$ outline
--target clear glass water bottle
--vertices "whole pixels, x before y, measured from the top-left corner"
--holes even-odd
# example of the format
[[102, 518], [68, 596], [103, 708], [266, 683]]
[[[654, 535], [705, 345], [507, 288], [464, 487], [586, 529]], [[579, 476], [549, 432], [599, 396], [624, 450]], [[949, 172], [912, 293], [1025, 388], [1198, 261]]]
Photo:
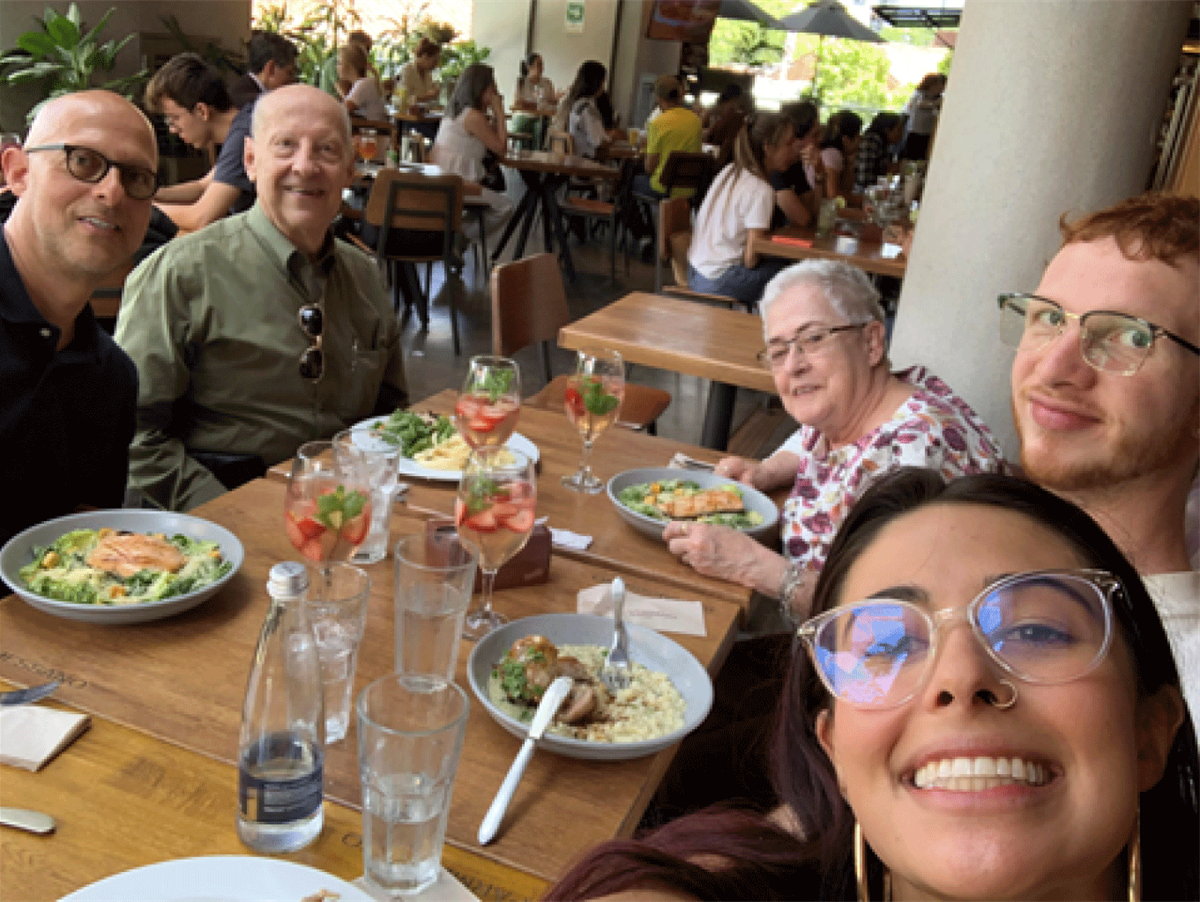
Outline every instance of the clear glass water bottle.
[[309, 573], [303, 563], [283, 562], [271, 568], [267, 591], [273, 599], [259, 638], [247, 686], [239, 743], [239, 793], [238, 834], [243, 843], [259, 852], [269, 854], [290, 852], [305, 847], [319, 836], [323, 826], [323, 776], [324, 720], [322, 682], [316, 643], [304, 609]]

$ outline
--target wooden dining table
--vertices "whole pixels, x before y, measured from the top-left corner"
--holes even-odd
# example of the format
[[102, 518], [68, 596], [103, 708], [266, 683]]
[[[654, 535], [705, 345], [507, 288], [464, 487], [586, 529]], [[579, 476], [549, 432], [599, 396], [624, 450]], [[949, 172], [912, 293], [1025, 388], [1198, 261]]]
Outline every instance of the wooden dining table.
[[880, 230], [871, 224], [847, 218], [828, 235], [818, 237], [813, 227], [788, 226], [752, 239], [752, 250], [757, 254], [799, 261], [812, 258], [841, 260], [852, 264], [869, 273], [903, 279], [906, 273], [907, 259], [901, 252], [901, 246], [883, 242], [878, 236]]
[[756, 359], [764, 344], [761, 319], [756, 315], [683, 298], [636, 291], [560, 329], [558, 345], [570, 349], [596, 345], [618, 351], [626, 361], [711, 380], [701, 439], [702, 446], [723, 451], [728, 445], [737, 386], [767, 393], [775, 393], [773, 377]]
[[[115, 760], [104, 773], [104, 781], [136, 785], [139, 779], [159, 780], [162, 793], [206, 811], [217, 802], [200, 784], [227, 782], [233, 788], [242, 701], [253, 652], [270, 601], [264, 587], [272, 564], [297, 557], [282, 528], [284, 484], [271, 478], [251, 482], [190, 512], [235, 532], [246, 550], [241, 570], [213, 597], [197, 607], [167, 619], [113, 628], [57, 618], [30, 607], [16, 595], [0, 600], [0, 678], [22, 686], [41, 681], [51, 672], [64, 680], [55, 698], [95, 717], [196, 755], [187, 762], [216, 761], [228, 770], [193, 776], [185, 761], [180, 772], [152, 757], [127, 774]], [[550, 754], [535, 754], [495, 842], [482, 848], [476, 838], [478, 826], [520, 745], [473, 700], [448, 823], [446, 842], [459, 851], [549, 883], [562, 874], [576, 856], [604, 839], [631, 836], [676, 750], [627, 761], [583, 761]], [[603, 563], [553, 554], [547, 583], [497, 591], [495, 607], [511, 619], [557, 611], [575, 611], [579, 591], [609, 581], [620, 571]], [[367, 629], [359, 652], [356, 691], [394, 667], [393, 566], [387, 559], [366, 569], [373, 580]], [[704, 611], [706, 636], [671, 635], [715, 675], [735, 638], [741, 608], [712, 596], [694, 592]], [[353, 810], [361, 805], [354, 723], [346, 739], [327, 748], [324, 792], [331, 803]], [[655, 596], [678, 595], [678, 587], [624, 570], [631, 592]], [[428, 515], [398, 507], [393, 516], [393, 536], [424, 531]], [[110, 831], [91, 834], [99, 849], [127, 841], [137, 826], [113, 820]], [[463, 640], [456, 679], [464, 688], [471, 644]], [[226, 819], [228, 834], [234, 835], [232, 796], [213, 817]], [[211, 851], [203, 832], [195, 840], [190, 855]], [[79, 806], [88, 806], [86, 786], [79, 786]], [[146, 778], [137, 769], [142, 766], [162, 777]], [[18, 803], [2, 788], [4, 804]], [[121, 870], [119, 854], [109, 872]], [[161, 829], [148, 820], [142, 829]]]
[[552, 253], [556, 241], [565, 272], [572, 283], [576, 277], [570, 250], [562, 224], [556, 195], [559, 188], [570, 178], [589, 178], [615, 182], [619, 175], [619, 171], [582, 156], [540, 151], [521, 150], [511, 152], [499, 162], [519, 172], [526, 186], [526, 190], [502, 235], [493, 256], [493, 263], [500, 263], [500, 257], [515, 230], [520, 230], [512, 259], [520, 259], [524, 256], [525, 246], [534, 220], [540, 211], [542, 218], [544, 250]]
[[[585, 494], [564, 487], [561, 478], [575, 473], [583, 450], [578, 433], [563, 412], [522, 407], [516, 430], [539, 448], [537, 513], [551, 526], [591, 537], [587, 550], [556, 548], [556, 555], [609, 567], [616, 571], [654, 580], [680, 597], [710, 597], [739, 607], [743, 622], [753, 620], [764, 598], [746, 587], [723, 580], [703, 576], [673, 555], [662, 541], [642, 535], [622, 519], [606, 493]], [[720, 455], [679, 442], [618, 427], [596, 440], [590, 463], [599, 478], [605, 480], [632, 468], [667, 466], [676, 453], [715, 463]], [[458, 486], [457, 480], [438, 481], [404, 476], [410, 487], [403, 499], [409, 511], [433, 517], [452, 517]], [[450, 416], [453, 412], [457, 392], [445, 390], [410, 406], [412, 410]], [[289, 467], [285, 464], [270, 469], [268, 478], [286, 480]], [[786, 492], [772, 497], [781, 505]]]
[[[38, 773], [7, 767], [0, 782], [0, 802], [7, 806], [52, 812], [58, 826], [52, 835], [40, 835], [5, 829], [0, 847], [0, 898], [25, 902], [51, 902], [88, 884], [131, 869], [199, 855], [248, 855], [233, 826], [237, 802], [237, 771], [232, 765], [94, 713], [87, 731]], [[324, 830], [311, 846], [279, 858], [321, 870], [349, 882], [363, 872], [361, 815], [358, 809], [327, 799]], [[449, 844], [443, 850], [442, 866], [481, 900], [537, 900], [550, 885], [545, 880]], [[75, 710], [53, 698], [38, 704], [62, 710]], [[13, 686], [0, 680], [0, 689]]]

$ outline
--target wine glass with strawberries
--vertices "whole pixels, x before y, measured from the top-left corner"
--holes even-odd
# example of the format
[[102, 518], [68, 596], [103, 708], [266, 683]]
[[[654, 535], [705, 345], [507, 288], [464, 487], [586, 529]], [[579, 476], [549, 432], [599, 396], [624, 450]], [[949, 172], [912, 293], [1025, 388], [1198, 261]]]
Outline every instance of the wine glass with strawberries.
[[457, 531], [462, 542], [477, 549], [483, 577], [481, 606], [466, 615], [463, 635], [471, 640], [481, 638], [506, 621], [492, 609], [493, 589], [496, 571], [525, 547], [534, 526], [536, 499], [534, 463], [527, 455], [512, 449], [485, 448], [472, 453], [464, 467], [455, 508]]
[[579, 470], [571, 476], [562, 479], [564, 485], [572, 490], [593, 494], [603, 491], [604, 483], [595, 476], [590, 466], [590, 455], [595, 440], [617, 420], [625, 390], [624, 367], [621, 355], [615, 351], [593, 348], [578, 350], [576, 370], [569, 378], [564, 397], [564, 406], [568, 417], [583, 439], [583, 453]]
[[305, 558], [319, 565], [349, 558], [367, 536], [371, 520], [371, 496], [369, 483], [364, 474], [335, 467], [332, 442], [327, 441], [305, 443], [299, 449], [292, 465], [285, 497], [284, 522], [289, 540]]
[[466, 443], [474, 450], [503, 446], [513, 434], [520, 411], [521, 397], [520, 373], [517, 363], [509, 358], [482, 355], [471, 358], [469, 369], [455, 407], [455, 424]]

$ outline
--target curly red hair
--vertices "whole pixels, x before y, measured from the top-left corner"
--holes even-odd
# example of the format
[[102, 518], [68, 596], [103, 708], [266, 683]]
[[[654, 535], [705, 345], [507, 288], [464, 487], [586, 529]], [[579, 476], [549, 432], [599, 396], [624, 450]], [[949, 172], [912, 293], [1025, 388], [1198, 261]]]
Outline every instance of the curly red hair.
[[1149, 192], [1124, 200], [1109, 208], [1091, 213], [1070, 222], [1065, 214], [1059, 223], [1064, 245], [1077, 242], [1090, 242], [1110, 237], [1114, 239], [1125, 257], [1131, 260], [1158, 260], [1173, 266], [1180, 257], [1200, 257], [1200, 200], [1193, 196], [1174, 195], [1161, 192]]

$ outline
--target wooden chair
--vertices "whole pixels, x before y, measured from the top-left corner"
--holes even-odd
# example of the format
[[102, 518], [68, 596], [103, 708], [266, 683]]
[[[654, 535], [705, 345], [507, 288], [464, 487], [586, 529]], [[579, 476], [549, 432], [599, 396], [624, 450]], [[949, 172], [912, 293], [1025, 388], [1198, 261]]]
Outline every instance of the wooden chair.
[[[492, 353], [506, 357], [536, 342], [540, 343], [546, 385], [540, 392], [524, 400], [525, 405], [541, 409], [562, 411], [568, 379], [566, 375], [554, 378], [550, 362], [549, 342], [556, 339], [559, 329], [571, 321], [560, 271], [554, 254], [542, 253], [494, 267], [491, 275]], [[627, 382], [619, 422], [628, 428], [644, 429], [654, 435], [656, 419], [671, 403], [671, 394], [659, 389]]]
[[[387, 262], [391, 270], [394, 302], [397, 312], [400, 308], [401, 290], [400, 277], [406, 280], [410, 297], [416, 298], [422, 323], [428, 323], [428, 308], [433, 262], [441, 259], [448, 273], [455, 262], [454, 251], [456, 235], [461, 231], [463, 207], [463, 184], [460, 176], [450, 174], [432, 177], [418, 173], [384, 168], [377, 175], [363, 215], [365, 222], [379, 230], [374, 251], [378, 260]], [[451, 320], [454, 352], [461, 353], [457, 310], [451, 292]], [[424, 261], [427, 266], [426, 288], [423, 292], [412, 265]]]
[[572, 136], [568, 132], [555, 130], [551, 130], [548, 135], [547, 140], [547, 151], [551, 153], [560, 153], [568, 155], [573, 155], [576, 153], [575, 144]]
[[626, 260], [626, 271], [628, 275], [629, 263], [628, 245], [625, 240], [628, 230], [625, 226], [625, 216], [628, 205], [635, 202], [632, 193], [633, 180], [638, 162], [633, 159], [625, 159], [621, 165], [621, 171], [614, 190], [612, 201], [604, 201], [596, 198], [567, 194], [559, 205], [562, 218], [581, 217], [591, 222], [602, 222], [608, 224], [610, 235], [610, 279], [616, 284], [616, 269], [615, 265], [619, 231]]
[[660, 178], [668, 196], [676, 189], [692, 189], [695, 193], [691, 199], [692, 206], [698, 209], [716, 172], [716, 161], [712, 155], [702, 152], [694, 153], [675, 151], [669, 155]]
[[[695, 291], [688, 287], [688, 264], [687, 255], [692, 236], [690, 203], [688, 197], [664, 198], [659, 204], [658, 233], [655, 273], [655, 293], [670, 294], [735, 307], [737, 302], [732, 297]], [[676, 284], [664, 284], [663, 277], [664, 262], [670, 264]]]

